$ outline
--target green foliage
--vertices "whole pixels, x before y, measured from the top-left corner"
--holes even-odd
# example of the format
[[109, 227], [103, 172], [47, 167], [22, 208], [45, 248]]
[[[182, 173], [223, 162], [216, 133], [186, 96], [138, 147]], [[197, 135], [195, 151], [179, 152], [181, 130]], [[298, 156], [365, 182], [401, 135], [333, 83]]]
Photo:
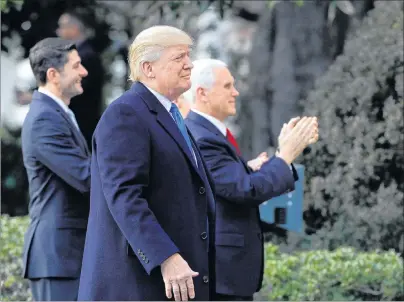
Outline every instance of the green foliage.
[[307, 191], [304, 197], [307, 207], [305, 215], [308, 228], [316, 232], [310, 236], [310, 249], [334, 249], [342, 245], [347, 245], [363, 250], [381, 249], [386, 250], [391, 249], [404, 253], [404, 222], [403, 218], [404, 198], [404, 163], [403, 152], [404, 148], [403, 97], [404, 66], [403, 49], [403, 1], [375, 1], [375, 7], [364, 20], [358, 30], [347, 40], [343, 54], [337, 58], [326, 73], [317, 82], [314, 89], [303, 103], [306, 115], [313, 115], [319, 117], [320, 139], [304, 157], [303, 163], [306, 167]]
[[24, 238], [24, 235], [29, 223], [28, 217], [19, 217], [11, 218], [6, 215], [0, 215], [0, 281], [0, 301], [30, 301], [31, 297], [28, 282], [22, 278], [22, 250]]
[[395, 300], [404, 298], [403, 279], [403, 259], [393, 251], [383, 252], [377, 251], [368, 253], [359, 252], [352, 248], [342, 247], [332, 252], [321, 250], [305, 252], [299, 252], [291, 254], [280, 253], [278, 247], [267, 243], [266, 248], [265, 274], [263, 287], [258, 295], [260, 300], [281, 301], [316, 301], [320, 300], [329, 301], [346, 301]]
[[9, 8], [11, 7], [15, 7], [19, 10], [22, 6], [24, 2], [24, 0], [0, 0], [0, 6], [1, 12], [8, 12]]
[[[365, 300], [376, 299], [388, 300], [404, 298], [404, 291], [402, 286], [403, 278], [403, 261], [398, 255], [391, 251], [387, 252], [378, 251], [369, 253], [358, 252], [351, 248], [340, 248], [333, 252], [321, 251], [300, 252], [292, 254], [280, 253], [279, 248], [271, 244], [267, 244], [265, 250], [266, 256], [264, 285], [259, 295], [262, 300]], [[29, 217], [10, 217], [3, 214], [0, 218], [0, 277], [1, 282], [0, 301], [28, 301], [32, 300], [27, 281], [22, 278], [22, 250], [24, 235], [29, 223]]]

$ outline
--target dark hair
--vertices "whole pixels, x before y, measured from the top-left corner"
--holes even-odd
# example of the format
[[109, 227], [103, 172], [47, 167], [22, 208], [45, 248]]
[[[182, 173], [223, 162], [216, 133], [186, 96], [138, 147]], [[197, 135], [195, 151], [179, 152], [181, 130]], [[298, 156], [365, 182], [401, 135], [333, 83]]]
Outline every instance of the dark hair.
[[68, 60], [68, 53], [77, 48], [73, 42], [58, 38], [45, 38], [36, 44], [30, 49], [29, 58], [31, 67], [37, 81], [40, 85], [46, 84], [46, 73], [49, 68], [54, 68], [61, 71]]

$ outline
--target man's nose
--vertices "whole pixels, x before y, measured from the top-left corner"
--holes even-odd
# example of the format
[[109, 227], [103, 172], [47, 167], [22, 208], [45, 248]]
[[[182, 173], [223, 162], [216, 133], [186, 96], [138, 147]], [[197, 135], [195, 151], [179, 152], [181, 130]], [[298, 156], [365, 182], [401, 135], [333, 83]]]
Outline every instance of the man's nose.
[[186, 68], [191, 69], [194, 67], [194, 66], [190, 57], [187, 57], [186, 64]]
[[81, 77], [86, 77], [88, 74], [88, 72], [84, 66], [82, 66], [81, 75], [80, 73]]

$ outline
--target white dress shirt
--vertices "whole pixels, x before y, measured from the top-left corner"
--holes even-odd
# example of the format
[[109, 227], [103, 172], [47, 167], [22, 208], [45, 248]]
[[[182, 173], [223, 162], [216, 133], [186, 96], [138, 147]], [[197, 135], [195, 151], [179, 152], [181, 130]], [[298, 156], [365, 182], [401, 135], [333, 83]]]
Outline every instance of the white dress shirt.
[[51, 98], [67, 113], [68, 110], [70, 110], [66, 104], [59, 98], [49, 91], [42, 87], [39, 87], [38, 90], [38, 92], [42, 93], [50, 97]]
[[73, 112], [61, 99], [56, 96], [51, 92], [42, 87], [39, 87], [37, 91], [46, 95], [52, 99], [65, 111], [72, 121], [73, 123], [80, 132], [80, 129], [77, 122], [77, 121]]
[[208, 120], [226, 137], [227, 135], [227, 128], [225, 124], [216, 118], [212, 116], [205, 113], [199, 111], [195, 109], [191, 109], [191, 110], [207, 119]]

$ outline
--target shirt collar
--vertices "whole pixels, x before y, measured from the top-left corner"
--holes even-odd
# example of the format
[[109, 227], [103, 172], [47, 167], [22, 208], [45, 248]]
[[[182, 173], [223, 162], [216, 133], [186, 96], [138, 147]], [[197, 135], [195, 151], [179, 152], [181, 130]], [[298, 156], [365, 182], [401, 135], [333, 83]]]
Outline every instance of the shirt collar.
[[168, 112], [170, 112], [171, 106], [172, 106], [172, 102], [167, 98], [161, 94], [156, 91], [145, 85], [146, 88], [155, 96]]
[[225, 124], [216, 118], [212, 116], [205, 113], [199, 111], [195, 109], [191, 109], [191, 110], [207, 119], [208, 120], [215, 126], [216, 126], [221, 133], [226, 137], [227, 132], [227, 128]]
[[39, 87], [37, 91], [48, 96], [54, 100], [66, 113], [70, 111], [69, 107], [59, 98], [52, 93], [48, 90], [42, 87]]

